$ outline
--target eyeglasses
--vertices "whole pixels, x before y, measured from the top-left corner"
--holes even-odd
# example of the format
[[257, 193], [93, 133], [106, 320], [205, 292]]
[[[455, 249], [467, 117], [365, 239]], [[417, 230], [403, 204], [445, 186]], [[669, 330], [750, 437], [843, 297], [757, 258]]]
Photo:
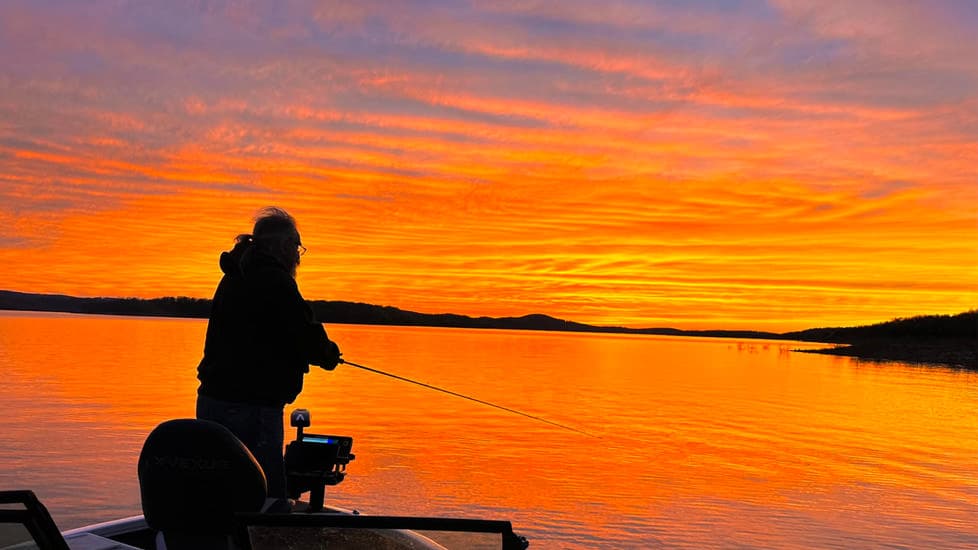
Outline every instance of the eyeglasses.
[[299, 256], [303, 256], [307, 251], [306, 247], [298, 243], [297, 247], [297, 251], [299, 255]]

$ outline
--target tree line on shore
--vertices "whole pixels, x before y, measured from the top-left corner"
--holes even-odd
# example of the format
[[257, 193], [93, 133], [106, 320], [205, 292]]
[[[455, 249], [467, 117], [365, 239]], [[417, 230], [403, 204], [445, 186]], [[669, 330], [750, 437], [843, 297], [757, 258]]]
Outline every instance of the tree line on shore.
[[[534, 314], [517, 317], [473, 317], [456, 314], [430, 314], [413, 312], [394, 307], [342, 301], [309, 301], [318, 320], [326, 323], [508, 329], [720, 337], [780, 339], [834, 343], [852, 343], [876, 340], [978, 340], [978, 309], [954, 315], [927, 315], [896, 319], [867, 326], [816, 328], [784, 333], [738, 330], [683, 330], [671, 328], [637, 328], [597, 326], [563, 320], [540, 314]], [[208, 318], [211, 300], [187, 297], [137, 298], [80, 298], [71, 296], [0, 291], [0, 309], [95, 314]]]

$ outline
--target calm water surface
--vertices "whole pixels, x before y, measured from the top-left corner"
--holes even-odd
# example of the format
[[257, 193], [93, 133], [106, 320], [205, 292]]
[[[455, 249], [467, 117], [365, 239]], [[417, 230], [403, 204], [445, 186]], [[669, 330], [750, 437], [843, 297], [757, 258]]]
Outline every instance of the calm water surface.
[[[789, 352], [796, 345], [774, 342], [506, 331], [333, 325], [328, 330], [350, 360], [541, 416], [598, 435], [589, 437], [343, 365], [332, 373], [314, 369], [296, 406], [313, 410], [313, 432], [352, 435], [357, 456], [346, 481], [326, 493], [330, 503], [368, 513], [508, 518], [534, 548], [609, 547], [675, 547], [804, 548], [819, 547], [978, 548], [978, 374], [942, 368], [860, 362], [846, 358]], [[39, 494], [62, 529], [140, 513], [135, 463], [145, 435], [162, 420], [193, 415], [198, 363], [206, 325], [205, 321], [0, 312], [0, 488], [30, 488]]]

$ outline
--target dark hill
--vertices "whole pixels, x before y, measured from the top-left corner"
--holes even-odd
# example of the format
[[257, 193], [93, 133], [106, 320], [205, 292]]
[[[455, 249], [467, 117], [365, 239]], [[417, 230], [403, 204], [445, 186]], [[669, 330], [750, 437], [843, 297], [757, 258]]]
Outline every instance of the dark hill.
[[934, 315], [895, 319], [890, 321], [866, 326], [821, 328], [785, 333], [784, 337], [798, 340], [839, 343], [852, 343], [860, 341], [890, 339], [935, 340], [958, 339], [978, 339], [978, 309], [955, 315]]
[[893, 360], [914, 363], [934, 363], [978, 370], [978, 309], [955, 315], [937, 315], [900, 318], [887, 322], [865, 326], [822, 328], [786, 333], [784, 337], [797, 340], [850, 344], [846, 346], [813, 351], [819, 353], [851, 356], [879, 360]]
[[114, 315], [159, 316], [206, 318], [210, 311], [210, 300], [184, 297], [169, 297], [149, 299], [127, 298], [81, 298], [62, 295], [31, 294], [0, 290], [0, 310], [21, 310]]

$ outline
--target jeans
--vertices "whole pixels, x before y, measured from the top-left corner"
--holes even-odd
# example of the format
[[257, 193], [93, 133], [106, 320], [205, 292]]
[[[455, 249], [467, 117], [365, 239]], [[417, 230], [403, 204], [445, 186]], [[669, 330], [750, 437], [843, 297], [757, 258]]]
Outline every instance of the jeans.
[[283, 407], [253, 405], [241, 403], [226, 402], [203, 395], [198, 395], [195, 415], [198, 419], [214, 421], [227, 427], [250, 450], [265, 473], [269, 498], [286, 498], [286, 484], [283, 451], [284, 439]]

